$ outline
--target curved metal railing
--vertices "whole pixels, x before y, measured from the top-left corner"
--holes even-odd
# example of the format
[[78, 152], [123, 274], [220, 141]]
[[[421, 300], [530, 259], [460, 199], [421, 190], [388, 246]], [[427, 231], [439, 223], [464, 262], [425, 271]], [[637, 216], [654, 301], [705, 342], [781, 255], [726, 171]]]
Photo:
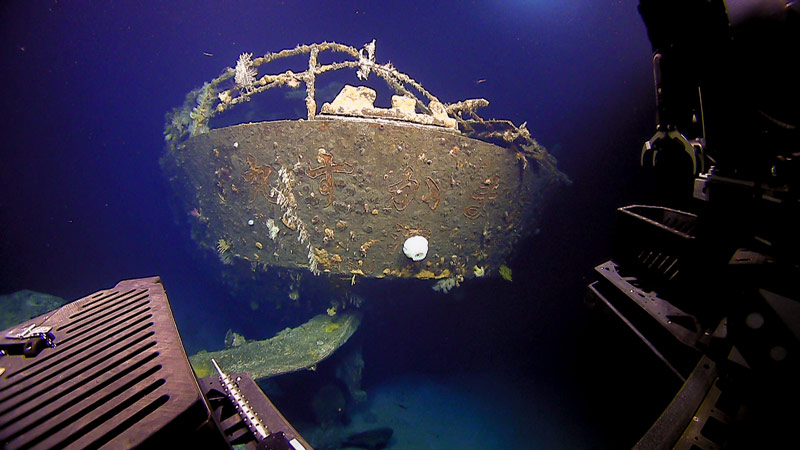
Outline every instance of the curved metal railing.
[[[306, 89], [305, 103], [309, 121], [317, 116], [317, 106], [315, 88], [318, 75], [345, 69], [355, 69], [359, 80], [366, 80], [372, 72], [383, 79], [389, 87], [399, 95], [412, 99], [415, 105], [423, 114], [415, 114], [401, 119], [413, 122], [441, 124], [441, 120], [416, 120], [443, 117], [471, 137], [501, 145], [515, 152], [523, 168], [527, 168], [529, 158], [555, 171], [556, 160], [532, 138], [524, 123], [518, 127], [508, 120], [484, 120], [476, 114], [476, 110], [490, 104], [485, 98], [469, 99], [450, 104], [443, 104], [419, 83], [408, 75], [399, 71], [390, 63], [378, 64], [375, 59], [375, 39], [359, 49], [333, 42], [302, 45], [253, 59], [250, 53], [241, 54], [235, 66], [224, 69], [222, 74], [187, 94], [183, 105], [167, 113], [164, 134], [166, 143], [171, 150], [190, 137], [208, 132], [210, 119], [252, 99], [253, 96], [273, 88], [284, 87], [298, 89], [304, 84]], [[298, 73], [288, 70], [281, 73], [259, 75], [259, 68], [274, 61], [304, 54], [308, 54], [308, 69]], [[328, 64], [318, 64], [319, 53], [325, 51], [342, 53], [354, 59]], [[423, 102], [409, 88], [418, 92], [428, 103]], [[466, 113], [470, 119], [461, 118]]]
[[[252, 59], [252, 55], [246, 52], [240, 56], [235, 66], [226, 68], [222, 74], [187, 94], [184, 104], [168, 113], [164, 132], [167, 143], [173, 145], [188, 138], [208, 131], [210, 119], [242, 103], [249, 101], [253, 96], [277, 87], [286, 87], [297, 89], [304, 84], [306, 92], [305, 101], [308, 119], [314, 119], [317, 114], [317, 105], [315, 95], [316, 80], [319, 75], [343, 69], [355, 69], [359, 79], [366, 80], [372, 72], [383, 79], [390, 88], [400, 95], [412, 98], [417, 108], [427, 114], [431, 114], [430, 103], [441, 104], [437, 98], [410, 76], [397, 70], [391, 63], [379, 64], [375, 61], [375, 40], [359, 49], [333, 42], [323, 42], [318, 44], [302, 45]], [[276, 74], [258, 74], [258, 69], [264, 65], [280, 59], [296, 56], [308, 53], [308, 69], [298, 73], [289, 70]], [[472, 111], [489, 103], [483, 99], [473, 99], [451, 105], [447, 113], [457, 117], [461, 112]], [[350, 56], [353, 60], [320, 65], [317, 59], [322, 51], [340, 52]], [[427, 104], [419, 99], [408, 87], [413, 88], [427, 100]], [[233, 79], [233, 86], [226, 89], [220, 88], [228, 84]]]

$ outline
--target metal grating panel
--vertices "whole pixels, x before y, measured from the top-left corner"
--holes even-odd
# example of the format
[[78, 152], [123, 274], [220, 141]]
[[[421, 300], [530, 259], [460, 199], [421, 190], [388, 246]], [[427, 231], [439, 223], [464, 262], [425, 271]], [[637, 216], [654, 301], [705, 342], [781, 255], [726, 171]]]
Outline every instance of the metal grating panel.
[[154, 278], [123, 281], [112, 289], [100, 291], [71, 303], [51, 313], [25, 322], [50, 325], [55, 336], [56, 349], [45, 348], [37, 357], [5, 356], [0, 361], [5, 370], [0, 379], [0, 442], [9, 449], [68, 448], [133, 448], [181, 423], [189, 424], [191, 431], [209, 420], [208, 411], [184, 352], [160, 279]]

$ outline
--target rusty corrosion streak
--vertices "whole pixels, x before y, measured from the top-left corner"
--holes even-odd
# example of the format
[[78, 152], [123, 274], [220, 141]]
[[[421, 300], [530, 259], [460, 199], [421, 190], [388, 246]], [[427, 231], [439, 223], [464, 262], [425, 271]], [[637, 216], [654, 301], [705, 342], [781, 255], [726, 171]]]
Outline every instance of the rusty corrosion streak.
[[244, 174], [245, 180], [252, 185], [253, 189], [251, 196], [251, 202], [255, 199], [258, 194], [263, 194], [264, 196], [270, 203], [277, 204], [277, 197], [272, 193], [272, 189], [268, 182], [270, 175], [275, 172], [273, 168], [269, 166], [257, 164], [254, 157], [249, 153], [246, 157], [249, 168]]
[[406, 209], [413, 200], [419, 187], [419, 183], [416, 179], [412, 178], [413, 174], [413, 169], [409, 166], [406, 171], [406, 179], [389, 185], [388, 187], [389, 191], [392, 195], [391, 202], [397, 211], [402, 211]]
[[334, 185], [333, 174], [338, 173], [351, 174], [354, 170], [353, 166], [347, 162], [337, 163], [333, 163], [333, 155], [327, 152], [317, 154], [317, 159], [322, 165], [316, 168], [305, 170], [305, 174], [311, 178], [314, 179], [324, 176], [319, 182], [319, 193], [328, 197], [328, 201], [325, 206], [326, 207], [333, 203]]
[[429, 195], [422, 195], [421, 200], [429, 206], [432, 211], [437, 208], [441, 198], [441, 191], [438, 185], [432, 177], [427, 176], [425, 181], [429, 191]]
[[474, 220], [480, 217], [485, 216], [486, 213], [482, 207], [482, 205], [470, 204], [464, 209], [463, 214], [469, 219]]
[[485, 179], [477, 189], [472, 193], [471, 198], [474, 202], [465, 207], [463, 214], [468, 218], [473, 220], [486, 215], [485, 208], [486, 201], [496, 199], [498, 196], [498, 190], [501, 179], [499, 175], [494, 175], [490, 178]]

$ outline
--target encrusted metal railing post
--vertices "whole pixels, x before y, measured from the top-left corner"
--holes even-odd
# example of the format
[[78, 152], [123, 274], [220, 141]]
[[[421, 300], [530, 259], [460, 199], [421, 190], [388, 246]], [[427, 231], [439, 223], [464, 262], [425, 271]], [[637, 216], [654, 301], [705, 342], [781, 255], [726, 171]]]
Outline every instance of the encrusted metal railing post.
[[[173, 109], [166, 117], [164, 136], [168, 146], [173, 149], [188, 138], [208, 132], [210, 119], [238, 105], [248, 102], [255, 95], [277, 87], [299, 88], [301, 81], [305, 83], [307, 92], [305, 99], [308, 120], [316, 119], [317, 111], [315, 92], [316, 76], [343, 69], [355, 69], [359, 79], [366, 80], [370, 73], [374, 73], [384, 80], [389, 88], [399, 95], [413, 99], [415, 103], [414, 108], [429, 116], [438, 116], [438, 120], [447, 120], [449, 114], [455, 114], [450, 120], [461, 121], [458, 111], [466, 111], [475, 117], [473, 110], [487, 104], [486, 100], [476, 99], [460, 103], [459, 108], [442, 106], [439, 100], [408, 75], [397, 70], [391, 63], [377, 64], [375, 60], [375, 40], [363, 45], [362, 50], [333, 42], [324, 42], [316, 44], [302, 45], [252, 59], [252, 53], [242, 53], [234, 67], [227, 68], [222, 74], [198, 88], [188, 93], [182, 106]], [[309, 54], [308, 70], [296, 74], [290, 70], [277, 74], [264, 73], [259, 77], [259, 67], [279, 59], [305, 54]], [[355, 59], [320, 65], [318, 59], [320, 51], [341, 52]], [[413, 88], [421, 94], [422, 100], [411, 92], [406, 86]]]
[[315, 82], [317, 66], [317, 58], [319, 50], [316, 45], [312, 45], [309, 54], [309, 68], [306, 80], [306, 87], [307, 95], [305, 100], [308, 113], [308, 120], [314, 120], [316, 113], [315, 90]]

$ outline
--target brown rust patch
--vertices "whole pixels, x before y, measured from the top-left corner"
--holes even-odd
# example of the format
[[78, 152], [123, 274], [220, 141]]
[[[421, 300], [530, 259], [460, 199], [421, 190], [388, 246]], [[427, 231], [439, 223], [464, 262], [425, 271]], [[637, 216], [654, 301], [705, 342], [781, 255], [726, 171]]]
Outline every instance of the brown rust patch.
[[328, 197], [328, 201], [324, 207], [330, 206], [333, 202], [334, 190], [334, 180], [333, 175], [336, 173], [342, 173], [349, 174], [353, 173], [354, 169], [352, 165], [346, 162], [338, 163], [334, 163], [332, 154], [323, 150], [318, 153], [317, 159], [321, 166], [309, 170], [305, 170], [306, 175], [313, 179], [323, 177], [319, 182], [319, 193]]
[[485, 206], [487, 201], [497, 198], [498, 194], [498, 190], [501, 179], [499, 175], [493, 175], [493, 176], [482, 181], [480, 185], [475, 189], [471, 195], [471, 200], [462, 213], [468, 218], [473, 220], [486, 215]]
[[426, 203], [432, 211], [436, 209], [439, 204], [441, 197], [441, 191], [437, 183], [432, 177], [428, 176], [425, 180], [428, 188], [428, 194], [423, 194], [421, 198], [422, 202]]
[[255, 158], [252, 154], [247, 154], [246, 160], [249, 167], [244, 174], [244, 179], [253, 186], [251, 202], [260, 194], [264, 196], [270, 203], [277, 204], [277, 196], [273, 194], [272, 188], [269, 184], [269, 178], [274, 173], [274, 169], [267, 165], [261, 165], [257, 164]]
[[388, 190], [391, 195], [390, 201], [397, 211], [402, 211], [406, 209], [413, 200], [419, 187], [419, 182], [413, 178], [413, 168], [407, 167], [405, 171], [405, 179], [389, 185]]

